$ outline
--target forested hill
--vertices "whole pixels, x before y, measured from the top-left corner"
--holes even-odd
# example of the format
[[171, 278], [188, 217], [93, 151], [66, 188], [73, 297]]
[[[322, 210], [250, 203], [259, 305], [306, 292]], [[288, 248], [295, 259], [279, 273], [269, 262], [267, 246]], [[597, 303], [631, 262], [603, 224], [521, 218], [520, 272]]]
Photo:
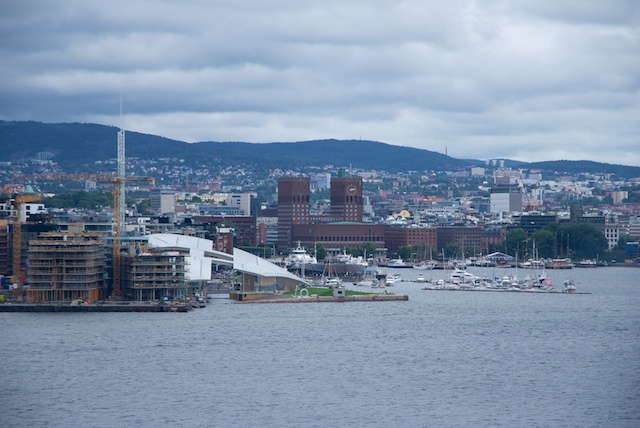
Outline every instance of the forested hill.
[[526, 164], [526, 167], [532, 169], [540, 169], [555, 172], [559, 174], [563, 174], [576, 175], [582, 173], [605, 174], [610, 173], [622, 177], [640, 177], [640, 167], [620, 165], [615, 165], [584, 160], [580, 161], [559, 160], [557, 161], [538, 162]]
[[[430, 151], [391, 145], [372, 141], [350, 140], [322, 140], [301, 142], [260, 144], [237, 142], [209, 142], [187, 143], [157, 136], [126, 131], [126, 153], [128, 158], [138, 157], [143, 159], [182, 158], [188, 163], [203, 162], [225, 165], [253, 165], [266, 168], [291, 168], [301, 166], [322, 166], [330, 164], [337, 166], [382, 170], [393, 172], [415, 170], [415, 171], [456, 169], [468, 166], [468, 162]], [[77, 168], [96, 161], [117, 158], [117, 128], [103, 125], [74, 123], [48, 124], [36, 122], [16, 122], [0, 121], [0, 161], [34, 159], [38, 152], [50, 152], [62, 167]]]
[[[267, 169], [279, 168], [288, 169], [297, 167], [329, 165], [396, 172], [403, 171], [441, 171], [467, 168], [471, 165], [484, 166], [482, 161], [455, 159], [440, 153], [371, 141], [353, 140], [322, 140], [287, 143], [273, 143], [261, 144], [238, 142], [210, 142], [188, 143], [158, 136], [126, 131], [126, 157], [146, 159], [173, 158], [184, 159], [186, 164], [237, 165], [251, 165]], [[117, 155], [117, 127], [92, 124], [68, 123], [49, 124], [30, 121], [0, 121], [0, 161], [33, 160], [38, 152], [50, 152], [61, 167], [70, 172], [85, 172], [87, 167], [100, 160], [115, 159]], [[640, 177], [640, 167], [613, 165], [588, 161], [561, 161], [530, 163], [507, 161], [509, 165], [520, 168], [537, 168], [558, 173], [612, 173], [621, 177]]]

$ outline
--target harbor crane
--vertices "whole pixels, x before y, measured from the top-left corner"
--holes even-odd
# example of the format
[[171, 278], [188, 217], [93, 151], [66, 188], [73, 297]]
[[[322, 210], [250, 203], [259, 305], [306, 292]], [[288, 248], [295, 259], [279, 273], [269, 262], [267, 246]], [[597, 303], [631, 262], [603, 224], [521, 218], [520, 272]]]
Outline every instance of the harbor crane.
[[[113, 174], [106, 173], [100, 174], [63, 174], [35, 174], [14, 176], [14, 178], [26, 180], [55, 181], [84, 181], [107, 182], [114, 184], [112, 192], [114, 197], [113, 206], [113, 231], [112, 274], [113, 286], [111, 296], [121, 296], [121, 246], [123, 226], [124, 219], [120, 216], [121, 208], [121, 196], [127, 183], [142, 182], [154, 185], [155, 179], [147, 177], [140, 177], [134, 176], [121, 178]], [[14, 273], [15, 271], [16, 255], [15, 234], [14, 235]], [[20, 253], [18, 253], [18, 266], [20, 266]]]

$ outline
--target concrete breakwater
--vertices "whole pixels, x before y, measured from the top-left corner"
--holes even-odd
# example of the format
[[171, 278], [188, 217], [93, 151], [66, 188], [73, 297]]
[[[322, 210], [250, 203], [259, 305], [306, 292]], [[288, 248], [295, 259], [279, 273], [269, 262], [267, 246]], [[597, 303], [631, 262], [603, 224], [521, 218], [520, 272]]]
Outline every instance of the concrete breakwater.
[[336, 296], [318, 296], [302, 297], [280, 296], [266, 296], [263, 298], [256, 298], [248, 300], [236, 301], [233, 303], [242, 304], [277, 303], [322, 303], [345, 302], [372, 302], [395, 301], [408, 301], [408, 295], [384, 294], [369, 294], [367, 295], [357, 295], [334, 297]]

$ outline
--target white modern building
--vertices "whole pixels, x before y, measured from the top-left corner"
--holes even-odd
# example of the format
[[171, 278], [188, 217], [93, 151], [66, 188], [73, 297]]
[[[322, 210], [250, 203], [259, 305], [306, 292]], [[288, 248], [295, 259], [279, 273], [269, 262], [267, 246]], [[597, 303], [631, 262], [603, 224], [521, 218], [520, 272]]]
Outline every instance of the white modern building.
[[[20, 219], [23, 223], [27, 221], [32, 215], [37, 214], [46, 214], [47, 210], [44, 204], [38, 203], [24, 203], [20, 205]], [[13, 205], [9, 203], [0, 203], [0, 212], [4, 212], [6, 217], [12, 218], [13, 214]]]
[[151, 211], [157, 214], [173, 213], [175, 210], [176, 193], [174, 189], [166, 188], [161, 188], [159, 189], [153, 189], [150, 193], [150, 207]]
[[520, 187], [514, 186], [502, 186], [500, 187], [494, 187], [491, 189], [490, 198], [491, 213], [496, 214], [516, 212], [522, 212], [523, 205], [522, 202], [522, 193]]
[[253, 192], [249, 192], [245, 193], [231, 193], [227, 194], [226, 202], [228, 207], [234, 207], [239, 208], [242, 213], [241, 215], [247, 216], [251, 215], [251, 198], [258, 196]]
[[242, 273], [242, 288], [237, 291], [241, 294], [266, 292], [276, 290], [292, 290], [301, 284], [311, 284], [292, 273], [266, 260], [237, 248], [233, 248], [233, 254], [213, 250], [213, 241], [206, 239], [182, 235], [161, 233], [148, 235], [148, 243], [150, 247], [170, 249], [189, 249], [189, 255], [186, 259], [188, 264], [187, 271], [187, 277], [188, 281], [208, 280], [212, 278], [212, 265], [219, 265], [228, 266]]

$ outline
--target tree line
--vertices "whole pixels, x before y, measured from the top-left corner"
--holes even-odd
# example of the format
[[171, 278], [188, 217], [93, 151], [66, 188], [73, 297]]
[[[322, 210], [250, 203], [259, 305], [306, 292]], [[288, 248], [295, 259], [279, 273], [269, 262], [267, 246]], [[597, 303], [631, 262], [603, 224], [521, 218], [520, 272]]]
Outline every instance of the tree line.
[[[67, 209], [74, 208], [80, 208], [90, 210], [99, 210], [104, 208], [113, 206], [113, 193], [109, 192], [87, 191], [77, 191], [75, 192], [61, 193], [51, 197], [44, 198], [42, 202], [48, 207], [55, 208], [63, 208]], [[128, 194], [125, 203], [129, 206], [136, 206], [138, 212], [143, 214], [148, 213], [150, 202], [146, 194], [141, 196], [137, 194]]]

